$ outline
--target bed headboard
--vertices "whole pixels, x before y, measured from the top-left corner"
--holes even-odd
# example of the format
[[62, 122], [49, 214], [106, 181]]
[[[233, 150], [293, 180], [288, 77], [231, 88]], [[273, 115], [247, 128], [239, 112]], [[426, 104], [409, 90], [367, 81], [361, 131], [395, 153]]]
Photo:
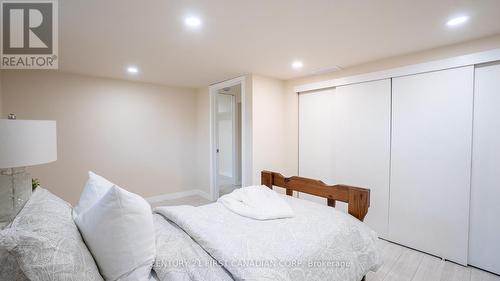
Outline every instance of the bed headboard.
[[326, 198], [329, 206], [334, 207], [337, 200], [348, 204], [348, 213], [362, 221], [365, 217], [368, 211], [370, 204], [370, 191], [369, 189], [343, 185], [327, 185], [319, 180], [312, 179], [294, 176], [287, 178], [279, 173], [268, 171], [261, 171], [261, 184], [265, 185], [271, 189], [275, 186], [281, 187], [286, 189], [286, 194], [292, 196], [294, 191], [306, 193], [317, 196]]

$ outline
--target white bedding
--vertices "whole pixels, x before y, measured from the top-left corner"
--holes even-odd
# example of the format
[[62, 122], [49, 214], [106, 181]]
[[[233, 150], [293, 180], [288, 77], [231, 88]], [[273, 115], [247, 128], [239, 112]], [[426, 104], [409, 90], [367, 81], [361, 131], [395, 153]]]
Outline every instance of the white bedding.
[[242, 216], [259, 220], [267, 220], [283, 218], [289, 218], [294, 216], [293, 210], [291, 208], [284, 198], [268, 187], [262, 185], [258, 186], [250, 186], [237, 189], [229, 194], [225, 195], [218, 199], [219, 202], [231, 211]]
[[[153, 267], [158, 279], [162, 281], [209, 281], [213, 280], [220, 281], [229, 281], [233, 280], [226, 270], [219, 265], [201, 246], [194, 241], [181, 229], [173, 223], [167, 220], [159, 214], [154, 214], [154, 218], [156, 237], [157, 256]], [[210, 266], [199, 266], [202, 264], [210, 264]]]
[[160, 281], [160, 280], [157, 276], [155, 272], [152, 270], [150, 275], [148, 281]]
[[286, 199], [295, 213], [295, 217], [291, 218], [263, 221], [256, 220], [240, 216], [228, 210], [219, 203], [215, 203], [199, 207], [186, 206], [164, 207], [156, 208], [155, 212], [162, 215], [177, 225], [183, 230], [212, 257], [220, 263], [232, 276], [233, 280], [313, 280], [358, 281], [371, 270], [376, 270], [381, 264], [381, 258], [376, 246], [377, 235], [363, 223], [349, 215], [337, 211], [333, 208], [287, 196]]

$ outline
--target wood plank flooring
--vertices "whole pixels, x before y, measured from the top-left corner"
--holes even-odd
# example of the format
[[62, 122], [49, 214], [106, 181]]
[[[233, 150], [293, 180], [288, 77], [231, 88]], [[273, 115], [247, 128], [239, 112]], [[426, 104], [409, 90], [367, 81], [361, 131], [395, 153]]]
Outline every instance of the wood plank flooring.
[[464, 267], [460, 265], [437, 258], [433, 256], [410, 249], [384, 240], [380, 240], [379, 245], [382, 251], [384, 263], [378, 271], [367, 275], [367, 281], [500, 281], [500, 276], [489, 273], [473, 267]]

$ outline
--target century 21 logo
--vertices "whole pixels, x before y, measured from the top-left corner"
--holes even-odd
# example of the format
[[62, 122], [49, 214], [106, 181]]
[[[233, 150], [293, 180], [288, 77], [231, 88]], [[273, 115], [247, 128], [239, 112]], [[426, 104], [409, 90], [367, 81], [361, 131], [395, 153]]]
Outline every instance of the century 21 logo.
[[52, 7], [53, 3], [38, 3], [34, 2], [16, 3], [8, 2], [3, 4], [3, 54], [52, 54], [53, 44]]

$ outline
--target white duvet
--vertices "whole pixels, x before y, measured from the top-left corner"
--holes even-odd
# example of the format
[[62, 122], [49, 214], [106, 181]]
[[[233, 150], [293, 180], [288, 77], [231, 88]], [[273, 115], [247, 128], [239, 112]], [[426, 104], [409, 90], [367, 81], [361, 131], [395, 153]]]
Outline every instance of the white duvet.
[[333, 208], [287, 196], [286, 199], [295, 213], [294, 218], [261, 221], [240, 216], [230, 211], [219, 202], [199, 207], [186, 206], [164, 207], [156, 208], [155, 212], [160, 214], [180, 227], [198, 244], [225, 269], [229, 272], [234, 280], [320, 280], [343, 281], [358, 281], [371, 270], [375, 271], [381, 264], [381, 257], [376, 245], [377, 235], [363, 223], [349, 215], [337, 211]]
[[271, 189], [263, 185], [258, 186], [251, 186], [239, 188], [229, 194], [225, 195], [218, 199], [219, 202], [231, 211], [242, 216], [259, 220], [268, 220], [293, 217], [294, 215], [293, 211], [290, 206], [283, 197]]

